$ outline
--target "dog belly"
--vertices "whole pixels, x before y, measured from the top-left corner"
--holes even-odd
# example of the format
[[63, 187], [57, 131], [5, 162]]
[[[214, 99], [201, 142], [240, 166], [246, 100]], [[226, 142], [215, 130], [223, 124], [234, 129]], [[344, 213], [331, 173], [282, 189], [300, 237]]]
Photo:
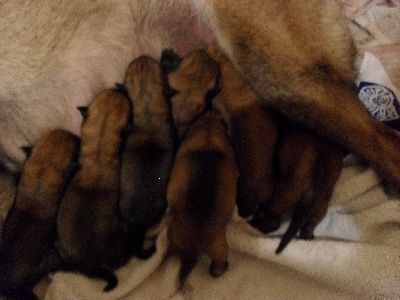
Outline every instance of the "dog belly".
[[13, 170], [18, 170], [25, 156], [19, 147], [32, 145], [47, 131], [54, 128], [63, 128], [79, 135], [82, 119], [76, 107], [86, 105], [102, 90], [122, 81], [127, 67], [131, 60], [141, 55], [148, 55], [158, 59], [163, 48], [172, 47], [182, 55], [197, 48], [205, 47], [213, 38], [211, 31], [207, 30], [183, 1], [177, 0], [164, 2], [143, 0], [137, 1], [132, 0], [71, 2], [66, 0], [54, 1], [48, 0], [32, 2], [25, 0], [0, 2], [0, 29], [0, 72], [0, 163]]

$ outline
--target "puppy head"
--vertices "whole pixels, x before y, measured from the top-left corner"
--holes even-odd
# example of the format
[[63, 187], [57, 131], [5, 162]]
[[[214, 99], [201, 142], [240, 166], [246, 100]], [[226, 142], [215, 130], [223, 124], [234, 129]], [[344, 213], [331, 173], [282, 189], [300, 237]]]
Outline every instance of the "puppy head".
[[130, 65], [129, 65], [126, 73], [124, 85], [131, 100], [133, 105], [134, 121], [136, 125], [140, 126], [140, 123], [145, 122], [148, 124], [163, 120], [164, 122], [169, 115], [169, 108], [164, 95], [164, 87], [163, 74], [159, 62], [147, 56], [142, 56], [132, 61]]
[[157, 92], [162, 91], [162, 78], [161, 67], [157, 61], [149, 57], [145, 56], [141, 56], [130, 63], [126, 72], [124, 85], [129, 95], [134, 103], [137, 99], [141, 99], [145, 91], [150, 93], [153, 89]]
[[[30, 156], [27, 160], [23, 167], [22, 173], [19, 184], [19, 194], [26, 195], [31, 195], [25, 199], [22, 197], [17, 205], [21, 208], [28, 206], [35, 207], [35, 203], [32, 203], [32, 199], [37, 198], [45, 201], [53, 199], [62, 193], [67, 183], [74, 173], [76, 169], [79, 152], [80, 141], [78, 137], [64, 130], [56, 129], [45, 134], [36, 144], [33, 148]], [[48, 205], [55, 205], [50, 200]]]
[[68, 170], [72, 162], [76, 161], [79, 151], [79, 138], [74, 135], [73, 134], [61, 129], [56, 129], [45, 134], [36, 144], [31, 150], [31, 154], [25, 164], [23, 172], [38, 173], [35, 175], [40, 175], [44, 169], [48, 169], [52, 168], [56, 171], [63, 173]]
[[192, 53], [182, 60], [177, 70], [168, 74], [168, 85], [178, 93], [171, 98], [171, 105], [173, 118], [179, 134], [186, 130], [187, 126], [205, 110], [207, 104], [218, 91], [219, 65], [205, 50], [199, 50]]
[[[106, 147], [108, 144], [113, 145], [113, 140], [117, 139], [119, 142], [120, 136], [127, 125], [131, 115], [131, 109], [129, 99], [114, 89], [110, 89], [102, 92], [89, 104], [87, 117], [82, 126], [82, 153], [86, 153], [86, 146], [90, 146], [101, 141], [105, 138], [109, 139], [108, 143], [102, 142], [102, 147]], [[96, 145], [100, 147], [100, 144]]]

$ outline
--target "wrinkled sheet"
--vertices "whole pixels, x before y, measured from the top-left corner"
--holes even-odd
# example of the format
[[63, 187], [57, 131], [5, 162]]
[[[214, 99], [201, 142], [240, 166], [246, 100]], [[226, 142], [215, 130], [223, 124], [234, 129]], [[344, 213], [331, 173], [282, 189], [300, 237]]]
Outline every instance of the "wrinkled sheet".
[[102, 293], [105, 282], [70, 273], [59, 273], [52, 275], [52, 280], [44, 299], [232, 299], [358, 299], [363, 298], [398, 299], [400, 295], [400, 203], [399, 199], [390, 198], [384, 191], [376, 174], [354, 156], [350, 155], [344, 159], [344, 167], [334, 192], [333, 198], [327, 215], [315, 230], [316, 239], [312, 241], [293, 240], [280, 256], [274, 253], [279, 241], [279, 236], [286, 229], [287, 223], [274, 235], [264, 236], [253, 229], [243, 220], [236, 217], [228, 227], [227, 234], [230, 247], [229, 270], [221, 277], [214, 280], [208, 273], [209, 259], [203, 256], [189, 277], [183, 290], [177, 291], [178, 259], [171, 257], [163, 258], [167, 248], [166, 227], [162, 229], [157, 241], [157, 252], [153, 257], [145, 261], [134, 258], [125, 266], [116, 271], [120, 282], [116, 289], [108, 293]]

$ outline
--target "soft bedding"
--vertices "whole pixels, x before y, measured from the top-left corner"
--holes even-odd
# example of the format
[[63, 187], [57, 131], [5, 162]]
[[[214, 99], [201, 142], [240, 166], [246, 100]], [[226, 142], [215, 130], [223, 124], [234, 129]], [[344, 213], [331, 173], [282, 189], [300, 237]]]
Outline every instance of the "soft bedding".
[[230, 267], [228, 272], [218, 279], [214, 279], [208, 275], [209, 260], [205, 257], [201, 259], [188, 279], [187, 285], [180, 291], [176, 291], [176, 281], [180, 263], [173, 258], [164, 258], [167, 244], [165, 227], [161, 232], [157, 242], [158, 250], [151, 259], [144, 261], [135, 258], [117, 272], [120, 283], [116, 289], [108, 293], [102, 293], [104, 282], [90, 279], [73, 273], [57, 273], [52, 276], [52, 280], [44, 299], [219, 299], [398, 299], [400, 292], [400, 199], [391, 198], [385, 193], [378, 178], [370, 168], [350, 154], [344, 161], [344, 167], [338, 183], [327, 215], [315, 230], [316, 239], [312, 241], [293, 240], [281, 255], [276, 255], [275, 250], [278, 245], [280, 235], [285, 230], [286, 224], [277, 232], [269, 236], [263, 236], [247, 225], [245, 221], [235, 218], [228, 227], [228, 239], [230, 247]]

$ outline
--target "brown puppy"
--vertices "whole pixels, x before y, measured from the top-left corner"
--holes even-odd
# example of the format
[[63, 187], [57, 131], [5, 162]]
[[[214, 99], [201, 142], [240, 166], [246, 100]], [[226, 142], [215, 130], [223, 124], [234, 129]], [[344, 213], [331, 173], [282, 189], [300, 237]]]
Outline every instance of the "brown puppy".
[[3, 229], [0, 247], [0, 294], [8, 297], [25, 298], [34, 297], [31, 290], [40, 279], [49, 272], [55, 270], [60, 267], [61, 260], [57, 253], [55, 244], [57, 231], [56, 226], [57, 211], [64, 191], [74, 172], [74, 167], [77, 163], [79, 151], [79, 138], [72, 134], [63, 130], [53, 130], [43, 136], [33, 148], [30, 156], [24, 164], [17, 191], [13, 205], [6, 218]]
[[226, 128], [220, 115], [214, 112], [205, 112], [194, 124], [190, 126], [178, 150], [173, 168], [171, 173], [167, 196], [171, 212], [172, 219], [168, 229], [168, 234], [170, 245], [170, 252], [180, 257], [182, 264], [179, 278], [181, 286], [196, 263], [199, 255], [205, 252], [211, 259], [210, 273], [214, 278], [222, 275], [228, 267], [228, 247], [226, 239], [225, 228], [231, 218], [235, 204], [238, 171], [235, 163], [233, 150], [226, 135]]
[[166, 193], [169, 175], [172, 167], [174, 156], [174, 137], [169, 105], [164, 95], [164, 89], [163, 76], [159, 63], [155, 60], [148, 57], [140, 57], [132, 62], [127, 70], [124, 86], [132, 102], [133, 110], [133, 131], [127, 138], [122, 156], [121, 177], [121, 195], [119, 205], [121, 217], [128, 226], [128, 233], [131, 249], [137, 256], [145, 258], [152, 254], [156, 247], [149, 250], [143, 250], [143, 244], [147, 230], [157, 225], [161, 220], [167, 207]]
[[221, 91], [213, 101], [213, 106], [223, 114], [225, 122], [228, 124], [228, 134], [235, 153], [235, 156], [239, 171], [239, 176], [237, 190], [237, 202], [239, 215], [243, 217], [248, 217], [256, 211], [258, 205], [268, 203], [272, 195], [275, 183], [275, 177], [273, 165], [276, 141], [277, 141], [277, 128], [274, 116], [264, 107], [261, 104], [258, 97], [233, 66], [229, 59], [223, 54], [218, 46], [214, 45], [207, 51], [220, 63], [221, 69], [221, 74], [220, 83]]
[[218, 84], [220, 70], [219, 65], [205, 50], [198, 50], [193, 52], [182, 60], [171, 50], [164, 51], [161, 59], [161, 63], [164, 71], [168, 73], [167, 78], [169, 89], [172, 94], [171, 103], [172, 116], [179, 138], [181, 138], [187, 130], [189, 126], [196, 118], [200, 116], [211, 103], [212, 98], [220, 91]]
[[228, 267], [227, 258], [228, 247], [225, 234], [225, 228], [231, 217], [235, 205], [236, 187], [238, 173], [233, 152], [226, 134], [226, 128], [219, 113], [205, 111], [211, 103], [212, 98], [218, 91], [219, 64], [205, 51], [201, 50], [194, 52], [182, 61], [176, 61], [177, 56], [170, 52], [163, 55], [162, 61], [163, 65], [174, 66], [175, 70], [168, 75], [168, 81], [171, 87], [176, 93], [171, 99], [173, 116], [181, 143], [178, 149], [169, 182], [167, 196], [172, 218], [168, 231], [171, 253], [179, 256], [182, 263], [179, 280], [181, 286], [197, 261], [198, 255], [205, 253], [211, 257], [212, 263], [210, 269], [210, 274], [215, 277], [222, 275]]
[[277, 148], [278, 182], [271, 202], [261, 208], [250, 223], [265, 233], [278, 229], [283, 215], [293, 210], [292, 218], [289, 228], [283, 236], [276, 253], [282, 252], [288, 243], [300, 232], [300, 237], [304, 239], [312, 239], [314, 229], [325, 216], [333, 190], [341, 171], [344, 151], [330, 142], [295, 123], [283, 120], [280, 124], [280, 135]]
[[117, 280], [114, 273], [102, 267], [118, 267], [126, 261], [127, 256], [126, 233], [123, 229], [118, 214], [118, 201], [120, 181], [121, 144], [122, 134], [128, 123], [131, 113], [130, 100], [122, 94], [114, 90], [106, 90], [93, 100], [88, 109], [88, 115], [82, 126], [81, 145], [80, 169], [72, 180], [63, 197], [57, 220], [59, 241], [59, 250], [63, 259], [73, 267], [90, 276], [99, 277], [107, 280], [108, 284], [104, 290], [110, 290], [116, 286]]

